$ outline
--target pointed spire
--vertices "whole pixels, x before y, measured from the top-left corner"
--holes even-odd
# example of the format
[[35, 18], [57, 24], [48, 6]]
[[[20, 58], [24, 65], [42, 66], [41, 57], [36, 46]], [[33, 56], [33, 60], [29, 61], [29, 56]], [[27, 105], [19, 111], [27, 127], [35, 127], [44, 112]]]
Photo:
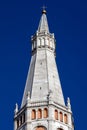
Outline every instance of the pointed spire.
[[[31, 37], [32, 45], [32, 54], [31, 61], [29, 69], [26, 83], [23, 97], [21, 106], [22, 108], [25, 104], [29, 105], [31, 103], [29, 102], [36, 101], [44, 100], [51, 101], [55, 101], [57, 103], [63, 105], [61, 106], [65, 106], [64, 98], [63, 95], [60, 81], [55, 60], [55, 54], [54, 56], [55, 48], [55, 39], [54, 34], [49, 33], [49, 29], [46, 15], [46, 11], [47, 10], [43, 9], [42, 14], [39, 25], [38, 30], [37, 30], [35, 35]], [[28, 93], [28, 96], [25, 95]], [[29, 94], [28, 92], [29, 90]], [[40, 98], [41, 96], [41, 100]], [[46, 49], [47, 48], [49, 49]], [[52, 51], [49, 51], [50, 50]]]
[[14, 113], [16, 114], [18, 111], [18, 104], [16, 102], [15, 109]]
[[68, 96], [67, 101], [67, 106], [70, 111], [71, 109], [70, 98]]
[[38, 32], [48, 32], [49, 34], [49, 29], [46, 15], [46, 10], [44, 9], [42, 10], [42, 14], [38, 28]]

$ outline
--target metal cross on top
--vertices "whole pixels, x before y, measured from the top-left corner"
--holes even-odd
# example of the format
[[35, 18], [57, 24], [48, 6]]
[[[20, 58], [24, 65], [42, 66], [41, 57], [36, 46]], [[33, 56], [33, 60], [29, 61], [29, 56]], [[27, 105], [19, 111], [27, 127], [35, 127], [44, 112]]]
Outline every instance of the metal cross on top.
[[46, 10], [47, 7], [43, 5], [42, 8], [44, 10]]
[[45, 13], [46, 15], [46, 8], [48, 7], [44, 6], [42, 8], [42, 13]]

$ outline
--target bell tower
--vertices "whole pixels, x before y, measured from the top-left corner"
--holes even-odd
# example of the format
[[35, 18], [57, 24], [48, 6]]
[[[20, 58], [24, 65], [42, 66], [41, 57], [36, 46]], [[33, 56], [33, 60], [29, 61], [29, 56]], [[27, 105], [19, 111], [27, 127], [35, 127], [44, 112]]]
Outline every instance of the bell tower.
[[30, 65], [29, 69], [25, 86], [24, 92], [20, 109], [18, 109], [18, 105], [16, 104], [15, 112], [14, 117], [14, 130], [74, 130], [71, 107], [70, 100], [71, 99], [67, 98], [67, 105], [65, 105], [62, 89], [60, 81], [57, 67], [55, 59], [55, 50], [56, 44], [54, 34], [52, 34], [49, 32], [49, 28], [47, 19], [46, 15], [46, 11], [47, 10], [43, 9], [42, 14], [37, 31], [36, 32], [31, 38], [32, 46], [32, 53]]

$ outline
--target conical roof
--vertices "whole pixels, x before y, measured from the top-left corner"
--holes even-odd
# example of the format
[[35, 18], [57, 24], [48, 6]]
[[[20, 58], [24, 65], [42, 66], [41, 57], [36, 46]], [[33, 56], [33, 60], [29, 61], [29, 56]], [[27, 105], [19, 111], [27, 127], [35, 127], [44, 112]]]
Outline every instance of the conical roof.
[[47, 19], [46, 15], [46, 11], [44, 10], [43, 9], [42, 14], [39, 24], [38, 28], [38, 32], [48, 32], [49, 34], [49, 29]]
[[[28, 90], [30, 93], [30, 100], [35, 102], [45, 100], [47, 100], [47, 96], [49, 95], [49, 92], [52, 99], [52, 100], [59, 104], [64, 106], [65, 104], [60, 81], [57, 67], [55, 59], [55, 55], [53, 50], [51, 49], [51, 45], [54, 46], [54, 50], [55, 48], [55, 43], [54, 36], [52, 37], [53, 36], [49, 34], [49, 29], [46, 14], [46, 12], [44, 11], [41, 17], [38, 29], [38, 33], [39, 32], [35, 40], [35, 36], [34, 38], [33, 41], [34, 39], [33, 43], [37, 45], [38, 44], [43, 45], [38, 48], [37, 47], [37, 51], [32, 55], [29, 69], [26, 83], [23, 97], [21, 107], [23, 107], [26, 103], [27, 96]], [[46, 35], [42, 32], [47, 32], [48, 34]], [[43, 42], [44, 43], [44, 47], [43, 44]], [[49, 48], [46, 48], [47, 47]]]

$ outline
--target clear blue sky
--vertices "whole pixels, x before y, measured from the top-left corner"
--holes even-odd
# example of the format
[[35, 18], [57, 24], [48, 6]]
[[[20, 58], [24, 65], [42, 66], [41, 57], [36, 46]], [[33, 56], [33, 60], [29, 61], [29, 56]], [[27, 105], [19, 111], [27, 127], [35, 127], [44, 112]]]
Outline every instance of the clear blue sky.
[[57, 55], [56, 59], [59, 72], [60, 78], [65, 99], [69, 96], [71, 100], [72, 109], [74, 117], [75, 123], [75, 129], [80, 130], [84, 129], [87, 130], [87, 73], [87, 1], [85, 0], [29, 0], [2, 0], [0, 3], [0, 130], [13, 130], [13, 119], [15, 104], [17, 101], [20, 106], [24, 88], [31, 56], [31, 44], [30, 40], [32, 35], [36, 32], [39, 22], [41, 15], [41, 8], [43, 4], [47, 6], [47, 15], [50, 31], [51, 32], [55, 33], [56, 43], [56, 55]]

